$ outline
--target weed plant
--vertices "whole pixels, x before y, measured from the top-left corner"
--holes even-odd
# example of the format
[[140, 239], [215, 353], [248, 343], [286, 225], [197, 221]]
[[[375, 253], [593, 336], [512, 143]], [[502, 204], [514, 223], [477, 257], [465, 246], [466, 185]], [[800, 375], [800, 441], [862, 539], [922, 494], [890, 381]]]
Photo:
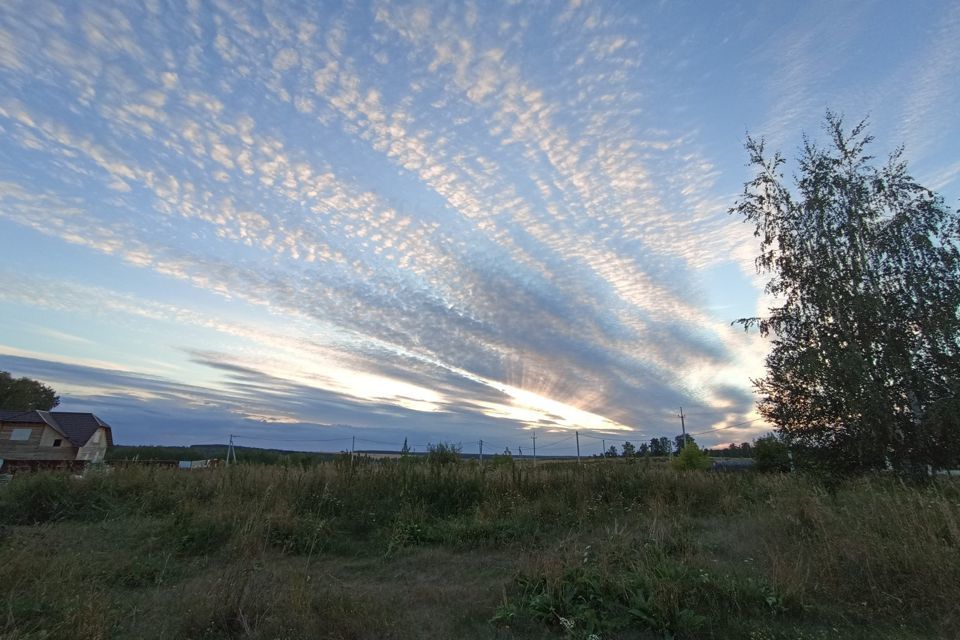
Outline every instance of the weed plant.
[[346, 457], [308, 467], [245, 465], [198, 471], [130, 467], [78, 478], [46, 473], [19, 476], [0, 491], [0, 638], [417, 638], [421, 637], [558, 638], [951, 638], [960, 636], [960, 485], [949, 479], [916, 487], [886, 477], [862, 478], [826, 487], [814, 478], [797, 475], [729, 474], [675, 470], [660, 462], [607, 460], [578, 465], [570, 463], [480, 465], [444, 457], [375, 461]]

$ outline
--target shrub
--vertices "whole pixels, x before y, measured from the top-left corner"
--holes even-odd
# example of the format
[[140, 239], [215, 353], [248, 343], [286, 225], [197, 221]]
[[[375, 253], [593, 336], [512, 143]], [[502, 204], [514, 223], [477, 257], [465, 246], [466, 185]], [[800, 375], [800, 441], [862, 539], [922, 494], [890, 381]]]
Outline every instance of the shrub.
[[688, 442], [676, 457], [672, 459], [670, 464], [674, 469], [683, 470], [704, 470], [708, 469], [712, 466], [712, 462], [709, 456], [694, 443]]
[[659, 546], [647, 543], [642, 545], [614, 545], [596, 550], [587, 547], [581, 557], [546, 566], [530, 574], [520, 574], [516, 579], [513, 596], [507, 595], [493, 620], [499, 623], [528, 620], [564, 632], [567, 638], [606, 637], [628, 631], [651, 631], [659, 637], [682, 638], [704, 637], [703, 632], [708, 623], [716, 629], [720, 620], [724, 620], [727, 633], [718, 637], [741, 637], [733, 632], [743, 626], [753, 627], [757, 623], [800, 611], [763, 580], [692, 566], [687, 557], [674, 557]]
[[68, 475], [57, 473], [37, 473], [35, 474], [23, 474], [15, 479], [0, 495], [0, 523], [11, 524], [36, 524], [67, 519], [79, 511], [73, 495], [74, 483]]
[[441, 443], [434, 445], [428, 445], [428, 451], [427, 460], [431, 465], [442, 466], [456, 463], [460, 461], [461, 447], [448, 443]]
[[756, 470], [764, 472], [783, 472], [790, 471], [790, 455], [787, 445], [774, 434], [770, 434], [756, 440], [753, 449], [753, 454]]
[[489, 464], [493, 467], [505, 467], [514, 465], [514, 459], [512, 455], [507, 453], [502, 454], [494, 454], [489, 460]]

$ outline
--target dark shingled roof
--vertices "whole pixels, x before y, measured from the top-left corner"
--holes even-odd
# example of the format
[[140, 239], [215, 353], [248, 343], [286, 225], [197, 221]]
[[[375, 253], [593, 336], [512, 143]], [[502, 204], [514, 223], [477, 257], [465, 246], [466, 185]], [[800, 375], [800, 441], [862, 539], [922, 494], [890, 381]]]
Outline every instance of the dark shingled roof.
[[112, 433], [110, 426], [91, 413], [31, 411], [0, 410], [0, 422], [17, 423], [45, 423], [63, 435], [72, 445], [79, 447], [84, 446], [96, 430], [102, 427], [106, 429], [107, 446], [113, 446]]
[[[7, 422], [32, 422], [43, 421], [41, 420], [37, 420], [38, 417], [35, 411], [10, 410], [0, 409], [0, 421]], [[25, 417], [28, 419], [20, 419]]]

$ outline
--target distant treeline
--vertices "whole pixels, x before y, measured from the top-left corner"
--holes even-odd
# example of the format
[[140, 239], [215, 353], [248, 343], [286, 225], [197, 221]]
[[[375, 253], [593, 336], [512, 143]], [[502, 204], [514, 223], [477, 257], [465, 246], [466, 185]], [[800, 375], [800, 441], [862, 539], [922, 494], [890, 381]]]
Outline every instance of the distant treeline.
[[[622, 445], [611, 445], [601, 456], [606, 457], [664, 456], [677, 455], [686, 446], [696, 446], [696, 442], [693, 436], [687, 435], [678, 435], [672, 440], [666, 437], [653, 438], [648, 442], [635, 443], [626, 440]], [[713, 457], [752, 458], [757, 441], [752, 442], [733, 443], [722, 449], [702, 449], [705, 453]], [[764, 436], [761, 440], [767, 441], [772, 436]]]

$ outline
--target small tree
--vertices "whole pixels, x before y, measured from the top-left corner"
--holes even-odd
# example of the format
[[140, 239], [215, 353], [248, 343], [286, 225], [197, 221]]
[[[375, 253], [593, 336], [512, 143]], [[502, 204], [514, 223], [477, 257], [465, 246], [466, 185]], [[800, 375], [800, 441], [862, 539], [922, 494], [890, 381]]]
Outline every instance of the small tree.
[[665, 437], [661, 437], [657, 438], [652, 438], [649, 444], [650, 455], [655, 456], [666, 456], [671, 454], [672, 448], [669, 438]]
[[448, 443], [439, 443], [435, 445], [431, 444], [428, 447], [427, 461], [432, 465], [440, 467], [460, 462], [461, 446]]
[[52, 388], [40, 382], [24, 377], [14, 379], [8, 372], [0, 371], [0, 409], [20, 410], [24, 411], [37, 410], [49, 411], [59, 404], [59, 397]]
[[617, 449], [615, 445], [611, 445], [607, 451], [605, 453], [605, 457], [609, 457], [613, 458], [618, 457], [618, 453]]
[[686, 446], [682, 448], [677, 456], [670, 461], [672, 468], [680, 470], [705, 470], [711, 468], [712, 462], [709, 456], [704, 452], [694, 443], [690, 442]]
[[766, 472], [783, 472], [790, 471], [790, 457], [789, 450], [785, 442], [774, 434], [770, 434], [759, 438], [753, 444], [753, 455], [756, 470]]
[[622, 456], [625, 458], [630, 458], [636, 456], [636, 448], [631, 442], [627, 441], [622, 445]]
[[696, 444], [694, 439], [690, 434], [685, 435], [681, 434], [682, 435], [677, 435], [674, 439], [674, 450], [678, 455], [687, 444]]

